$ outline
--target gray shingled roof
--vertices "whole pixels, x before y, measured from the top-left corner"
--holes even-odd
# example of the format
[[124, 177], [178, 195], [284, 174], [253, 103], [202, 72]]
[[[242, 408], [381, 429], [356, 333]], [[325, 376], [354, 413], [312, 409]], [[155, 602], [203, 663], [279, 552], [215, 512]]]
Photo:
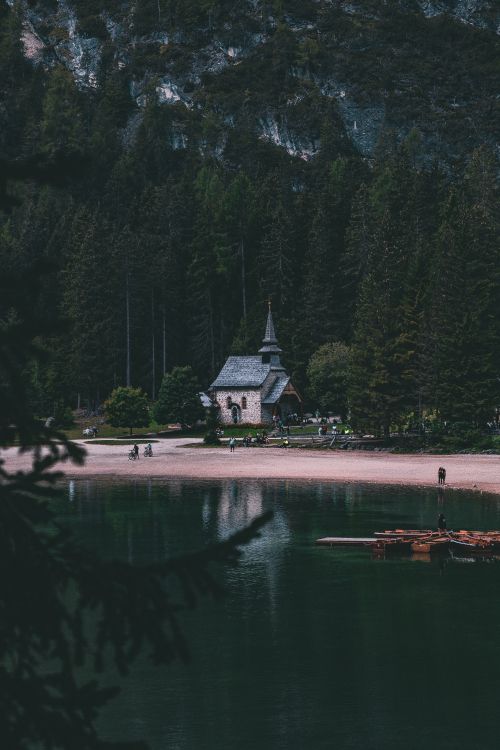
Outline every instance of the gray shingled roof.
[[216, 379], [210, 387], [212, 388], [223, 387], [247, 387], [251, 386], [256, 387], [262, 385], [271, 368], [271, 364], [263, 364], [261, 356], [256, 355], [254, 356], [233, 356], [229, 357]]
[[287, 384], [289, 383], [290, 379], [286, 374], [282, 374], [277, 377], [272, 386], [271, 389], [266, 396], [262, 401], [263, 404], [272, 404], [276, 403], [281, 396]]

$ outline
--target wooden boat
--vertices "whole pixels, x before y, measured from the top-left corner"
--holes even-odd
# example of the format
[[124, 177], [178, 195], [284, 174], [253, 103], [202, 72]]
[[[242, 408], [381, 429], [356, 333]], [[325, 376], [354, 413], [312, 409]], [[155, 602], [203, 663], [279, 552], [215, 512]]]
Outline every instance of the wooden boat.
[[484, 536], [465, 534], [460, 534], [458, 538], [451, 538], [451, 544], [452, 548], [458, 551], [479, 552], [493, 551], [497, 547], [490, 537]]
[[445, 534], [434, 533], [426, 537], [419, 538], [418, 540], [412, 542], [411, 547], [412, 552], [417, 553], [429, 553], [443, 551], [449, 548], [450, 540], [449, 536]]
[[458, 551], [470, 552], [476, 549], [476, 544], [464, 540], [452, 539], [450, 543], [452, 549]]
[[378, 539], [379, 545], [378, 543], [377, 547], [382, 550], [386, 553], [399, 553], [409, 551], [412, 543], [412, 539], [410, 538], [400, 537], [402, 538], [392, 538]]

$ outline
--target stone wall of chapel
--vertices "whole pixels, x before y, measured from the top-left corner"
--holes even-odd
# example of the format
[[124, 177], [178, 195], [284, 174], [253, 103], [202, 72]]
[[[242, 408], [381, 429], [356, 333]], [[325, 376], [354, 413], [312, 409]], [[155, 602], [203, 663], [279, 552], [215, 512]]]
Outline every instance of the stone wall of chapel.
[[[231, 397], [231, 403], [240, 406], [240, 421], [243, 423], [258, 424], [262, 421], [261, 414], [261, 393], [260, 389], [239, 390], [237, 389], [215, 389], [215, 397], [220, 406], [220, 419], [223, 424], [233, 424], [232, 411], [227, 405], [227, 398]], [[247, 402], [246, 410], [242, 408], [242, 398], [245, 397]]]
[[266, 424], [273, 424], [273, 413], [274, 405], [270, 405], [262, 404], [262, 412], [261, 421]]

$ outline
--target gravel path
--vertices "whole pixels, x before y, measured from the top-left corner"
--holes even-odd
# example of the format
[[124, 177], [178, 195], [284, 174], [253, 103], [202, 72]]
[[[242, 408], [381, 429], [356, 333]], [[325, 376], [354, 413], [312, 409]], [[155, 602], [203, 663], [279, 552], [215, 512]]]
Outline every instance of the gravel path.
[[[199, 443], [198, 439], [179, 438], [162, 440], [153, 444], [154, 457], [144, 458], [141, 444], [139, 461], [128, 461], [129, 446], [85, 444], [87, 459], [83, 468], [67, 464], [62, 467], [68, 477], [136, 477], [245, 478], [352, 481], [429, 486], [437, 485], [437, 469], [442, 465], [447, 469], [447, 487], [472, 489], [500, 494], [500, 456], [463, 454], [446, 456], [416, 455], [394, 455], [382, 453], [321, 451], [315, 452], [298, 449], [281, 449], [276, 447], [248, 448], [239, 447], [231, 454], [228, 447], [194, 448], [189, 445]], [[24, 469], [29, 463], [29, 455], [18, 453], [17, 448], [2, 452], [8, 470]]]

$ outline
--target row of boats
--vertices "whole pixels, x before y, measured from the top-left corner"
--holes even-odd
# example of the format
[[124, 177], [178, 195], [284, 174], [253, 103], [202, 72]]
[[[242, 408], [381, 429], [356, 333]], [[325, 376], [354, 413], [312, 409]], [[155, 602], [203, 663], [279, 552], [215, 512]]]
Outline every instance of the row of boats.
[[374, 548], [382, 550], [386, 553], [393, 551], [403, 551], [410, 550], [414, 553], [428, 553], [445, 551], [449, 550], [483, 554], [491, 552], [500, 552], [500, 531], [472, 531], [466, 530], [450, 531], [412, 530], [394, 529], [374, 533], [375, 541]]
[[316, 544], [332, 547], [351, 547], [358, 546], [371, 548], [376, 556], [385, 556], [392, 553], [413, 553], [417, 555], [444, 552], [478, 555], [500, 555], [500, 531], [471, 531], [467, 530], [449, 531], [395, 529], [375, 532], [373, 536], [367, 537], [324, 537], [316, 540]]

